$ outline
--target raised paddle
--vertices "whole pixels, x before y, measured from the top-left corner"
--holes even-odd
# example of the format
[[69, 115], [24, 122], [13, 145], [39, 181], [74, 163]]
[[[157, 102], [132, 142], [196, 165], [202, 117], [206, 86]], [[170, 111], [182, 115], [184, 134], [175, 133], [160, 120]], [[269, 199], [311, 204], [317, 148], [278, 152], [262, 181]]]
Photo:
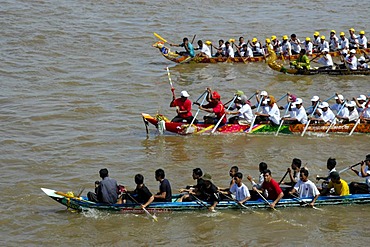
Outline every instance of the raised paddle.
[[361, 119], [361, 118], [368, 107], [369, 105], [370, 99], [366, 102], [365, 107], [361, 113], [361, 114], [355, 124], [351, 131], [350, 130], [349, 136], [351, 136], [358, 125], [360, 123]]
[[287, 170], [286, 172], [278, 184], [280, 185], [282, 183], [289, 172]]
[[[254, 115], [254, 117], [250, 126], [250, 129], [249, 127], [248, 133], [251, 133], [253, 128], [253, 126], [255, 122], [257, 115]], [[262, 97], [260, 97], [260, 98], [257, 109], [256, 108], [256, 112], [258, 112], [261, 104], [262, 102]]]
[[[284, 119], [282, 119], [280, 123], [279, 127], [276, 133], [275, 132], [275, 136], [278, 136], [278, 134], [284, 122]], [[289, 102], [289, 103], [284, 114], [284, 117], [286, 115], [288, 111], [291, 104], [291, 102]]]
[[193, 101], [193, 104], [198, 103], [198, 102], [202, 97], [202, 95], [203, 97], [205, 93], [206, 95], [207, 91], [206, 89], [197, 99], [194, 103]]
[[345, 168], [341, 170], [338, 172], [339, 174], [344, 172], [354, 167], [362, 164], [362, 162], [360, 162], [356, 164]]
[[[147, 215], [155, 221], [157, 222], [158, 220], [156, 216], [149, 213], [146, 208], [142, 208]], [[139, 205], [143, 205], [141, 204], [135, 199], [129, 194], [131, 193], [126, 193], [131, 199], [132, 200], [137, 204]]]
[[318, 101], [316, 105], [313, 110], [313, 111], [310, 116], [311, 117], [308, 121], [301, 135], [303, 137], [308, 128], [309, 125], [311, 121], [311, 119], [314, 115], [318, 106], [320, 103], [320, 101]]
[[[306, 206], [310, 206], [307, 202], [303, 200], [299, 197], [293, 194], [290, 194], [293, 198], [300, 202], [305, 204]], [[313, 209], [317, 210], [324, 211], [323, 209], [315, 207], [316, 206], [312, 206]]]
[[277, 103], [282, 100], [290, 94], [289, 92], [285, 94], [277, 101], [275, 102]]
[[175, 97], [174, 89], [171, 77], [169, 68], [167, 66], [166, 68], [168, 77], [171, 88], [172, 93], [173, 97], [174, 99]]
[[[337, 118], [335, 117], [334, 119], [326, 131], [327, 134], [329, 131], [336, 123]], [[337, 115], [340, 114], [340, 113], [345, 106], [346, 101], [345, 103], [344, 101], [337, 113]]]
[[192, 39], [191, 43], [192, 45], [195, 39], [196, 35], [196, 34], [195, 34]]
[[154, 32], [153, 35], [154, 33], [154, 37], [155, 36], [159, 39], [166, 43], [168, 43], [167, 40], [162, 37], [158, 34]]
[[[222, 121], [225, 116], [226, 116], [226, 112], [221, 116], [221, 117], [217, 123], [214, 127], [211, 132], [213, 134], [216, 130]], [[233, 99], [229, 105], [226, 110], [227, 111], [228, 111], [230, 107], [234, 102], [237, 97], [236, 94]]]
[[[199, 114], [200, 108], [198, 108], [198, 109], [192, 120], [190, 124], [187, 128], [185, 134], [187, 134], [190, 132], [190, 128], [191, 129], [194, 122], [198, 114]], [[206, 91], [200, 96], [204, 95], [204, 97], [201, 103], [201, 105], [203, 105], [205, 100], [206, 100], [207, 95], [206, 92], [208, 91]]]

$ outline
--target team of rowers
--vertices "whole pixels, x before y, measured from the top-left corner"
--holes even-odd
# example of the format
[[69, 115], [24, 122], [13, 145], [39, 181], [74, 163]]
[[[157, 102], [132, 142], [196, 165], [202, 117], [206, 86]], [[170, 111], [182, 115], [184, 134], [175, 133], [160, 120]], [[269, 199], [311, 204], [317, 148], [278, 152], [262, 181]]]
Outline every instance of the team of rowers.
[[[290, 167], [280, 181], [278, 182], [272, 178], [272, 173], [265, 162], [259, 163], [259, 178], [257, 183], [249, 174], [246, 178], [251, 182], [252, 188], [251, 192], [243, 182], [243, 175], [237, 166], [231, 167], [229, 174], [231, 178], [230, 184], [225, 188], [218, 187], [213, 183], [211, 174], [203, 173], [200, 167], [193, 169], [192, 178], [196, 181], [196, 185], [188, 186], [184, 189], [180, 189], [181, 196], [176, 202], [191, 201], [195, 201], [202, 206], [206, 206], [203, 201], [210, 203], [209, 210], [213, 211], [221, 200], [231, 200], [236, 202], [242, 206], [249, 200], [256, 200], [262, 197], [273, 209], [282, 197], [289, 198], [295, 198], [301, 201], [302, 198], [312, 198], [312, 201], [307, 205], [314, 207], [315, 202], [320, 195], [332, 195], [343, 196], [351, 194], [365, 194], [370, 193], [370, 154], [368, 154], [363, 161], [348, 167], [340, 171], [336, 171], [336, 160], [332, 158], [327, 159], [327, 167], [329, 174], [323, 177], [317, 176], [316, 180], [324, 179], [324, 181], [321, 188], [317, 188], [314, 182], [309, 179], [309, 172], [307, 168], [302, 166], [302, 161], [297, 158], [293, 159]], [[95, 192], [88, 192], [88, 200], [102, 203], [115, 204], [133, 203], [140, 204], [142, 208], [145, 208], [153, 202], [172, 202], [172, 190], [169, 180], [165, 178], [165, 173], [163, 169], [157, 169], [155, 172], [155, 178], [159, 183], [159, 192], [153, 195], [144, 183], [144, 176], [140, 174], [135, 175], [135, 179], [136, 188], [132, 191], [127, 191], [122, 185], [118, 186], [117, 181], [108, 176], [108, 171], [105, 167], [99, 173], [102, 180], [94, 182], [96, 185]], [[352, 182], [348, 185], [346, 181], [340, 178], [340, 173], [350, 169], [357, 175], [366, 179], [365, 183]], [[289, 174], [290, 182], [284, 182], [284, 179]], [[361, 169], [357, 170], [353, 167], [361, 165]]]
[[[171, 88], [173, 97], [169, 107], [176, 107], [177, 116], [172, 119], [172, 122], [181, 122], [195, 124], [199, 121], [196, 118], [199, 110], [194, 117], [192, 113], [192, 104], [198, 105], [200, 109], [212, 115], [203, 117], [204, 123], [213, 124], [249, 124], [253, 126], [254, 123], [277, 125], [284, 124], [298, 124], [319, 123], [328, 124], [343, 123], [341, 124], [362, 122], [363, 123], [370, 123], [370, 110], [369, 106], [370, 100], [370, 96], [366, 96], [362, 94], [357, 97], [353, 97], [352, 100], [346, 100], [343, 95], [337, 93], [328, 99], [322, 100], [316, 95], [311, 98], [311, 104], [306, 110], [303, 104], [303, 100], [295, 95], [288, 92], [276, 101], [274, 96], [264, 91], [258, 91], [248, 98], [242, 91], [238, 90], [230, 101], [225, 104], [221, 103], [221, 97], [219, 93], [209, 88], [193, 103], [188, 99], [189, 95], [187, 91], [182, 91], [179, 98], [175, 98], [174, 88]], [[282, 105], [278, 105], [278, 102], [285, 98], [287, 102]], [[335, 104], [329, 105], [328, 102], [335, 97]], [[254, 96], [257, 103], [253, 105], [250, 101]], [[285, 110], [284, 114], [281, 118], [280, 110]], [[203, 97], [202, 103], [197, 102]], [[254, 115], [252, 109], [256, 109]], [[227, 119], [227, 115], [232, 116]], [[203, 103], [207, 100], [207, 104]]]
[[[357, 36], [354, 28], [349, 28], [349, 37], [347, 38], [344, 32], [340, 32], [340, 38], [337, 37], [335, 29], [330, 31], [329, 40], [318, 32], [314, 32], [312, 40], [309, 36], [302, 42], [297, 38], [296, 34], [291, 34], [290, 38], [286, 35], [282, 36], [282, 41], [278, 40], [277, 36], [274, 35], [270, 38], [266, 38], [264, 46], [255, 36], [252, 40], [245, 41], [244, 37], [240, 37], [238, 43], [235, 43], [235, 38], [225, 42], [222, 38], [218, 41], [219, 45], [215, 46], [208, 40], [204, 44], [202, 40], [197, 40], [198, 47], [193, 47], [192, 43], [185, 37], [182, 44], [170, 44], [171, 46], [184, 47], [185, 51], [176, 53], [183, 55], [188, 55], [192, 57], [198, 56], [201, 57], [241, 57], [245, 60], [255, 56], [267, 56], [270, 50], [274, 50], [277, 54], [290, 59], [291, 55], [299, 54], [303, 55], [311, 55], [314, 53], [322, 53], [321, 57], [317, 62], [323, 65], [323, 68], [333, 68], [334, 64], [328, 51], [340, 51], [343, 56], [344, 67], [345, 66], [352, 70], [361, 69], [368, 69], [369, 56], [363, 51], [364, 56], [358, 58], [354, 55], [362, 49], [366, 49], [369, 44], [365, 34], [365, 30], [361, 30]], [[307, 65], [301, 67], [308, 70], [310, 60], [304, 62], [301, 57], [302, 61], [298, 60], [297, 62], [309, 63]], [[216, 53], [212, 53], [212, 48], [216, 48]], [[199, 50], [198, 54], [193, 50]], [[236, 49], [234, 52], [234, 45]]]

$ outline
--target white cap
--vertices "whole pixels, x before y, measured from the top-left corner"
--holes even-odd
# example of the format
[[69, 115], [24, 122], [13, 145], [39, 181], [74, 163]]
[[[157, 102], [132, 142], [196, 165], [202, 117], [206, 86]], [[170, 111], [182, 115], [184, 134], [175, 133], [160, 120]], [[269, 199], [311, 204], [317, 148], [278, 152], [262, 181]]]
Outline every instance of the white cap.
[[188, 91], [183, 90], [185, 91], [181, 91], [181, 97], [185, 97], [188, 98], [190, 95], [186, 92]]
[[353, 101], [349, 101], [351, 102], [347, 102], [346, 105], [348, 107], [355, 107], [356, 105], [357, 104]]
[[311, 100], [311, 101], [315, 102], [319, 100], [319, 96], [316, 96], [316, 95], [312, 97]]
[[350, 52], [350, 53], [355, 54], [356, 52], [356, 50], [355, 49], [351, 49]]
[[362, 56], [358, 58], [358, 61], [365, 61], [365, 57], [363, 56]]
[[293, 104], [297, 105], [298, 104], [302, 104], [303, 102], [304, 101], [300, 98], [297, 98], [295, 102]]
[[329, 52], [329, 49], [327, 48], [325, 48], [321, 51], [324, 52]]
[[329, 107], [329, 104], [326, 102], [322, 102], [319, 106], [319, 108], [322, 108]]
[[366, 101], [366, 96], [365, 95], [361, 95], [356, 99], [358, 100], [362, 100]]
[[334, 98], [337, 99], [343, 100], [344, 99], [343, 95], [339, 94], [337, 94], [339, 95]]
[[262, 91], [260, 94], [260, 96], [268, 96], [268, 93], [266, 91]]

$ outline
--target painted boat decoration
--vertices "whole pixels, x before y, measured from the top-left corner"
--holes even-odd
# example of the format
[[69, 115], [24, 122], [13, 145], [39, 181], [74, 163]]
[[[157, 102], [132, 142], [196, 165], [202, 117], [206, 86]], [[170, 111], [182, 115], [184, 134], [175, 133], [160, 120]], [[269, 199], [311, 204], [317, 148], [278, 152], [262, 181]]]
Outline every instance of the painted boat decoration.
[[[355, 70], [343, 69], [320, 69], [300, 70], [293, 68], [285, 67], [282, 63], [277, 61], [277, 56], [275, 52], [273, 51], [269, 51], [270, 54], [267, 59], [268, 66], [272, 69], [279, 72], [287, 74], [302, 75], [315, 75], [319, 74], [332, 75], [370, 75], [370, 69]], [[370, 49], [366, 49], [364, 50], [368, 50]]]
[[[250, 62], [262, 62], [266, 61], [268, 57], [260, 56], [254, 56], [256, 57], [246, 59], [241, 57], [228, 58], [226, 57], [213, 57], [209, 58], [205, 57], [198, 57], [196, 56], [192, 58], [189, 56], [182, 56], [170, 50], [170, 48], [165, 46], [163, 41], [158, 41], [151, 46], [158, 49], [162, 56], [166, 59], [176, 63], [244, 63], [246, 64]], [[290, 60], [288, 59], [294, 60], [298, 58], [298, 55], [294, 55], [290, 56], [290, 59], [287, 55], [282, 58], [282, 56], [276, 57], [276, 59], [283, 60]], [[338, 57], [342, 54], [338, 51], [334, 52], [328, 52], [333, 57]], [[317, 57], [321, 53], [315, 53], [308, 56], [311, 58]], [[363, 50], [370, 53], [370, 48]]]
[[[205, 124], [203, 123], [193, 124], [188, 131], [189, 124], [185, 123], [172, 122], [164, 116], [158, 113], [155, 117], [145, 113], [141, 113], [146, 127], [149, 123], [155, 126], [160, 132], [167, 131], [173, 133], [182, 135], [193, 134], [210, 134], [215, 125], [213, 124]], [[267, 124], [255, 124], [250, 133], [249, 130], [250, 125], [234, 124], [227, 124], [216, 128], [215, 133], [227, 134], [235, 133], [272, 134], [276, 133], [279, 127]], [[279, 134], [301, 134], [306, 126], [305, 124], [293, 124], [291, 125], [282, 125]], [[351, 132], [355, 124], [351, 123], [352, 124], [335, 124], [330, 128], [329, 133], [340, 133], [347, 134]], [[310, 124], [307, 129], [307, 132], [325, 133], [329, 127], [329, 124]], [[355, 133], [370, 133], [370, 124], [361, 123], [356, 126]]]
[[[118, 212], [123, 213], [141, 213], [145, 212], [140, 207], [140, 205], [131, 203], [123, 204], [107, 204], [91, 202], [87, 200], [87, 197], [76, 197], [71, 193], [65, 193], [56, 191], [51, 189], [41, 188], [41, 189], [47, 196], [70, 209], [80, 212], [85, 210], [92, 209]], [[172, 202], [153, 202], [146, 208], [148, 212], [154, 213], [178, 211], [183, 211], [206, 210], [211, 204], [207, 202], [203, 201], [177, 202], [177, 199], [181, 196], [178, 194], [173, 196]], [[353, 194], [355, 195], [341, 196], [321, 196], [315, 201], [315, 206], [330, 205], [361, 204], [365, 204], [370, 203], [370, 194]], [[243, 204], [243, 207], [234, 201], [220, 201], [216, 208], [217, 210], [234, 209], [234, 210], [239, 209], [247, 210], [270, 208], [270, 206], [262, 199], [258, 199], [254, 200], [250, 200]], [[282, 198], [277, 205], [276, 203], [276, 208], [295, 207], [301, 207], [311, 202], [312, 198], [290, 199], [286, 199]]]

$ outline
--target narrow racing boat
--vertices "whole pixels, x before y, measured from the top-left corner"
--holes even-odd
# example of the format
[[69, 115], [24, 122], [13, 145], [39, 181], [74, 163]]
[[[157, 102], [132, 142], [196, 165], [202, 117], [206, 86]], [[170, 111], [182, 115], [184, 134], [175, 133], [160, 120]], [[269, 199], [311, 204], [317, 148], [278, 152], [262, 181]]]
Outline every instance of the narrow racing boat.
[[[146, 127], [149, 123], [158, 128], [160, 133], [167, 131], [173, 133], [182, 135], [193, 134], [209, 134], [214, 129], [215, 125], [211, 124], [198, 123], [191, 126], [187, 123], [172, 122], [163, 115], [158, 114], [154, 117], [145, 113], [141, 113]], [[224, 134], [237, 133], [254, 133], [273, 134], [277, 132], [279, 126], [267, 124], [254, 124], [252, 131], [249, 132], [250, 125], [236, 124], [227, 124], [217, 128], [215, 132]], [[282, 125], [279, 131], [282, 134], [301, 134], [306, 126], [305, 124], [292, 124], [290, 125]], [[352, 124], [336, 124], [330, 127], [329, 133], [338, 133], [347, 134], [351, 132], [355, 124], [351, 123]], [[329, 127], [329, 124], [310, 124], [307, 128], [306, 132], [325, 133]], [[370, 124], [360, 123], [355, 128], [354, 132], [359, 133], [370, 133]]]
[[[143, 213], [143, 211], [139, 205], [134, 203], [120, 204], [108, 204], [91, 202], [87, 200], [87, 197], [77, 197], [71, 192], [63, 193], [51, 189], [41, 188], [44, 193], [52, 199], [65, 206], [69, 209], [75, 210], [79, 212], [90, 209], [110, 211], [124, 213]], [[177, 195], [173, 195], [172, 202], [153, 202], [146, 208], [148, 212], [157, 213], [162, 212], [181, 211], [208, 210], [206, 209], [212, 205], [210, 203], [203, 201], [179, 202], [177, 201], [180, 196], [178, 193]], [[357, 204], [365, 204], [370, 203], [370, 194], [354, 194], [356, 195], [340, 196], [321, 196], [315, 201], [315, 206], [328, 205]], [[217, 210], [232, 209], [252, 209], [270, 208], [269, 204], [262, 199], [257, 199], [255, 200], [250, 200], [242, 205], [240, 205], [234, 201], [220, 201], [216, 208]], [[293, 198], [291, 199], [281, 199], [277, 205], [276, 203], [276, 208], [293, 207], [299, 207], [304, 206], [311, 202], [313, 198], [300, 198], [302, 199]]]

